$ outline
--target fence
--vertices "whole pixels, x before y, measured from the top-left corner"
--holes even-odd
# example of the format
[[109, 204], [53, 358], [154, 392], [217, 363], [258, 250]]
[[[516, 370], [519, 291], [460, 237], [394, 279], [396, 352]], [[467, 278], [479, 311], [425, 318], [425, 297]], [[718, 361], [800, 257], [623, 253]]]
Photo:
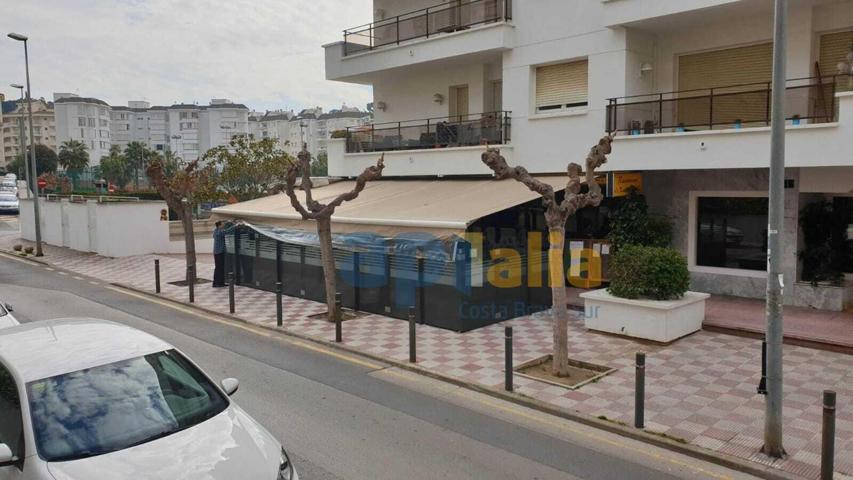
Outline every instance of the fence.
[[[606, 127], [608, 132], [626, 132], [631, 135], [725, 128], [740, 128], [770, 125], [771, 82], [735, 85], [696, 90], [661, 93], [608, 99]], [[788, 80], [786, 84], [786, 118], [795, 124], [832, 122], [837, 120], [837, 102], [835, 96], [837, 92], [851, 89], [851, 75], [837, 75], [836, 76], [814, 77]]]

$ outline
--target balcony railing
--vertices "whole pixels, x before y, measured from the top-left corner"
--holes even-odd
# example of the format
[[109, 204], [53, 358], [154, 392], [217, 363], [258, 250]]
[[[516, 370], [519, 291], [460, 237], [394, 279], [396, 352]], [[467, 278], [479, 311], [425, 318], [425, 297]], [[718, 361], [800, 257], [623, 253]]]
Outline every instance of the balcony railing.
[[346, 148], [347, 153], [424, 149], [471, 146], [486, 144], [503, 144], [510, 141], [510, 112], [502, 111], [449, 117], [440, 117], [418, 120], [383, 123], [357, 127], [347, 127]]
[[512, 0], [457, 0], [437, 5], [361, 26], [344, 30], [344, 56], [390, 45], [395, 45], [408, 40], [431, 37], [436, 35], [469, 29], [473, 26], [507, 20], [511, 19]]
[[[606, 129], [610, 132], [622, 132], [632, 135], [703, 130], [747, 128], [770, 125], [771, 82], [725, 86], [703, 89], [611, 98], [607, 107]], [[824, 123], [837, 121], [836, 92], [853, 90], [853, 76], [846, 75], [828, 76], [793, 79], [786, 81], [786, 118], [794, 124]]]

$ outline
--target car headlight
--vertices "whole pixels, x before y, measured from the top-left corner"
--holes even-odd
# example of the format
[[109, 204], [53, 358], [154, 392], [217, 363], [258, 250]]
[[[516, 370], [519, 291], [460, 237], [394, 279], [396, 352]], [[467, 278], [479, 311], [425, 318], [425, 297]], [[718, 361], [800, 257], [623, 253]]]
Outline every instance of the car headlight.
[[279, 469], [278, 480], [294, 480], [294, 471], [293, 466], [284, 448], [282, 446], [281, 453], [280, 465]]

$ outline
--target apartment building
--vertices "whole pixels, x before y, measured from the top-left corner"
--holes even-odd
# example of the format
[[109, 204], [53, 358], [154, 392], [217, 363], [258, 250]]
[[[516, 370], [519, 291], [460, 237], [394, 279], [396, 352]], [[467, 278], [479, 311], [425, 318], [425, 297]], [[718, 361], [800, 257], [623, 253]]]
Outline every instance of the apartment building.
[[370, 113], [344, 105], [339, 109], [335, 109], [323, 114], [323, 109], [319, 107], [302, 110], [298, 115], [291, 111], [271, 111], [261, 115], [254, 115], [249, 117], [250, 133], [257, 138], [275, 138], [282, 149], [294, 156], [301, 150], [303, 141], [307, 146], [308, 151], [318, 154], [326, 151], [327, 142], [335, 131], [368, 124], [371, 118]]
[[[30, 145], [28, 116], [26, 102], [17, 101], [12, 109], [0, 114], [0, 166], [5, 166], [19, 156], [21, 151], [21, 121], [24, 121], [23, 137], [26, 145]], [[33, 127], [33, 135], [35, 143], [44, 145], [57, 152], [54, 104], [43, 99], [32, 100]]]
[[111, 144], [110, 132], [111, 108], [107, 103], [99, 99], [90, 97], [83, 97], [70, 93], [54, 93], [54, 107], [56, 123], [56, 138], [57, 146], [68, 140], [77, 140], [85, 144], [88, 149], [90, 160], [90, 165], [98, 165], [102, 157], [108, 155]]
[[229, 145], [233, 137], [249, 135], [249, 109], [245, 105], [237, 104], [227, 99], [212, 99], [209, 106], [201, 108], [198, 115], [198, 143], [201, 152], [205, 152], [211, 148]]
[[161, 106], [151, 106], [149, 102], [143, 101], [129, 101], [127, 106], [111, 106], [111, 122], [110, 127], [112, 144], [118, 145], [123, 151], [130, 142], [141, 142], [153, 150], [160, 152], [168, 150], [168, 126], [167, 107]]
[[[602, 171], [616, 196], [626, 181], [644, 191], [653, 212], [669, 216], [674, 224], [674, 245], [687, 257], [694, 290], [758, 298], [765, 295], [770, 82], [772, 65], [772, 2], [767, 0], [701, 0], [661, 2], [638, 0], [482, 0], [443, 2], [436, 0], [374, 0], [374, 23], [345, 30], [342, 40], [325, 45], [327, 79], [373, 86], [375, 115], [373, 124], [350, 129], [347, 140], [328, 140], [329, 174], [352, 178], [385, 153], [385, 178], [450, 177], [487, 178], [491, 172], [480, 161], [483, 143], [499, 147], [509, 163], [523, 165], [536, 175], [562, 174], [568, 162], [581, 162], [592, 144], [607, 132], [616, 132], [612, 155]], [[853, 236], [853, 0], [802, 0], [790, 3], [786, 93], [787, 141], [786, 167], [785, 296], [788, 303], [837, 310], [853, 304], [853, 261], [845, 259], [846, 285], [814, 287], [803, 280], [803, 265], [797, 254], [806, 248], [799, 222], [805, 206], [827, 201], [848, 225], [846, 235]], [[539, 200], [505, 210], [500, 219], [474, 215], [464, 222], [468, 231], [481, 227], [491, 245], [500, 245], [503, 234], [523, 244], [522, 232], [543, 229]], [[613, 196], [599, 208], [582, 211], [568, 226], [570, 241], [596, 241], [605, 237], [608, 212], [619, 199]], [[499, 202], [507, 188], [482, 195]], [[442, 217], [424, 213], [423, 225]]]

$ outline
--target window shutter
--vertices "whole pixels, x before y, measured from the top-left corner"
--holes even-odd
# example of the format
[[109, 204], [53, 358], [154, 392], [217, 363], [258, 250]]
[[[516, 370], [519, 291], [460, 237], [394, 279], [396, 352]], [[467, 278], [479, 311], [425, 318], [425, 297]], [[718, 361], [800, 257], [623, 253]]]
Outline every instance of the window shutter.
[[822, 35], [820, 39], [820, 55], [819, 59], [820, 71], [822, 76], [830, 76], [838, 73], [837, 65], [841, 62], [846, 61], [846, 57], [849, 47], [853, 41], [853, 30], [849, 31]]
[[583, 61], [536, 67], [536, 109], [542, 109], [558, 108], [574, 104], [586, 104], [588, 100], [588, 61]]

